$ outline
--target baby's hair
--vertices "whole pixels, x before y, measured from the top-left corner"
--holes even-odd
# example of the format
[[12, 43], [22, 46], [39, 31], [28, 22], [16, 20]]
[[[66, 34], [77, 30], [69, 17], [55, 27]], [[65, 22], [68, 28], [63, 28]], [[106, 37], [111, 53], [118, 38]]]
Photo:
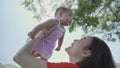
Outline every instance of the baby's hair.
[[55, 18], [56, 16], [59, 12], [64, 13], [69, 11], [73, 11], [72, 10], [66, 7], [60, 7], [56, 9], [55, 14]]

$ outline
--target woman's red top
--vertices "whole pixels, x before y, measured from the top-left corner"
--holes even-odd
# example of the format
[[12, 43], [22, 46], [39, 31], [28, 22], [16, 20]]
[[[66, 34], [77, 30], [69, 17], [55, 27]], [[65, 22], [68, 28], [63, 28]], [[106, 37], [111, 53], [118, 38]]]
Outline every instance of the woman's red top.
[[67, 62], [55, 63], [47, 62], [47, 68], [80, 68], [75, 64], [69, 63]]

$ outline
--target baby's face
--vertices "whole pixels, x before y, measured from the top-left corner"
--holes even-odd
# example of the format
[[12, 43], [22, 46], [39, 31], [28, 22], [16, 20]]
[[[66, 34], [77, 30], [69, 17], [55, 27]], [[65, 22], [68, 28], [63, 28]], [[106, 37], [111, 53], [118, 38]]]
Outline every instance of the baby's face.
[[73, 17], [73, 13], [70, 11], [68, 12], [62, 13], [61, 20], [62, 24], [65, 26], [69, 26], [72, 22]]

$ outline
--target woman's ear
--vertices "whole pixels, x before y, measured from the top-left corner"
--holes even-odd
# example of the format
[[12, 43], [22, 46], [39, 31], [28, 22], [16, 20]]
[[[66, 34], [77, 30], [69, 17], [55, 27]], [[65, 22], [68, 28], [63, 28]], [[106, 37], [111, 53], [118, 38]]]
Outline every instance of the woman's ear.
[[90, 50], [84, 50], [82, 54], [83, 57], [90, 57], [92, 53]]

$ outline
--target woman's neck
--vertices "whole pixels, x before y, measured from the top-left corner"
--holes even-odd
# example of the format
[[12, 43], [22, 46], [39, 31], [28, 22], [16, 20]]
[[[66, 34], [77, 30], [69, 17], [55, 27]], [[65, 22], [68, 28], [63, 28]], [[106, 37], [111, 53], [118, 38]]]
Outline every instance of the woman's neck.
[[69, 62], [75, 64], [76, 64], [76, 63], [81, 61], [81, 59], [77, 57], [70, 57], [70, 58]]

